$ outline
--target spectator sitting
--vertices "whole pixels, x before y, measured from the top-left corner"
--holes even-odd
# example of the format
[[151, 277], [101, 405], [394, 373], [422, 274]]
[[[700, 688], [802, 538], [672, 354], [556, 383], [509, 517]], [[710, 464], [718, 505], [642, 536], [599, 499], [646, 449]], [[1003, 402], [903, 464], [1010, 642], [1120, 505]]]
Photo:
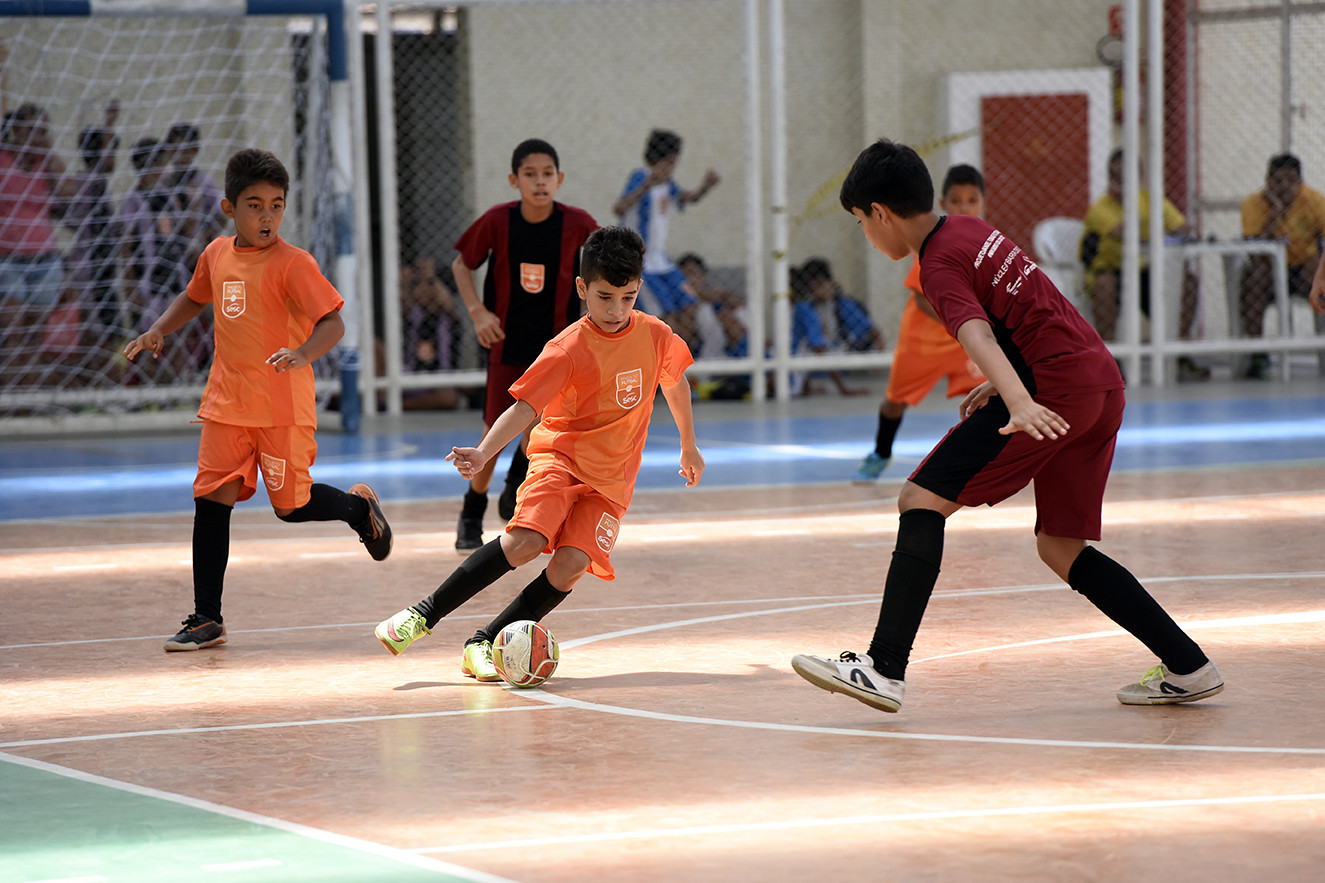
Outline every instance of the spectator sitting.
[[[722, 354], [735, 359], [745, 356], [748, 352], [747, 333], [748, 322], [744, 298], [729, 289], [718, 285], [709, 278], [707, 263], [695, 252], [688, 252], [677, 258], [677, 265], [700, 302], [701, 316], [706, 312], [721, 330]], [[705, 319], [699, 318], [698, 325], [706, 325]], [[705, 334], [705, 345], [710, 335]]]
[[65, 270], [59, 251], [54, 222], [62, 207], [60, 202], [74, 195], [74, 184], [66, 174], [66, 163], [54, 152], [46, 110], [29, 102], [5, 114], [0, 129], [0, 359], [7, 374], [17, 381], [19, 372], [36, 359], [36, 336], [42, 322], [63, 296]]
[[[1086, 291], [1091, 300], [1093, 325], [1105, 341], [1116, 340], [1121, 288], [1123, 206], [1122, 201], [1124, 152], [1120, 149], [1111, 154], [1108, 163], [1107, 191], [1090, 206], [1084, 219], [1080, 258], [1085, 267], [1084, 281]], [[1179, 333], [1184, 340], [1193, 335], [1198, 301], [1198, 283], [1194, 274], [1185, 267], [1180, 307]], [[1163, 225], [1166, 236], [1185, 237], [1191, 233], [1185, 216], [1166, 197], [1162, 202]], [[1179, 380], [1207, 379], [1210, 373], [1185, 356], [1178, 359]], [[1137, 194], [1142, 242], [1148, 241], [1150, 198], [1148, 190], [1140, 189]], [[1149, 270], [1143, 259], [1140, 282], [1140, 304], [1143, 315], [1149, 317], [1151, 299]]]
[[[453, 344], [458, 330], [463, 326], [463, 318], [452, 272], [449, 268], [438, 269], [434, 259], [425, 257], [401, 268], [401, 300], [404, 355], [403, 364], [405, 370], [416, 373], [440, 372], [454, 368]], [[407, 410], [447, 410], [457, 408], [461, 401], [460, 392], [453, 387], [405, 390], [402, 405]]]
[[[792, 273], [793, 310], [792, 323], [792, 353], [799, 353], [804, 347], [816, 353], [839, 351], [861, 352], [884, 349], [884, 339], [861, 302], [845, 294], [834, 280], [828, 260], [814, 256]], [[828, 373], [842, 395], [858, 395], [868, 391], [848, 387], [838, 370]], [[806, 377], [803, 392], [808, 395], [814, 391], [810, 379]]]
[[114, 171], [119, 140], [114, 130], [119, 107], [113, 100], [106, 107], [104, 127], [87, 127], [80, 132], [79, 149], [85, 170], [73, 176], [75, 192], [68, 202], [61, 221], [74, 232], [74, 240], [67, 257], [67, 279], [89, 311], [90, 332], [99, 338], [122, 326], [119, 302], [116, 292], [117, 258], [121, 233], [115, 219], [115, 203], [110, 190], [110, 178]]
[[[1285, 244], [1289, 292], [1292, 297], [1307, 297], [1320, 259], [1319, 241], [1325, 234], [1325, 195], [1303, 184], [1300, 160], [1292, 154], [1284, 153], [1272, 157], [1268, 164], [1264, 188], [1248, 196], [1241, 205], [1242, 235], [1248, 239], [1278, 240]], [[1247, 337], [1262, 337], [1264, 312], [1273, 295], [1272, 265], [1269, 256], [1258, 255], [1250, 257], [1242, 278], [1241, 307]], [[1269, 369], [1268, 353], [1254, 353], [1245, 375], [1254, 379], [1265, 379]]]

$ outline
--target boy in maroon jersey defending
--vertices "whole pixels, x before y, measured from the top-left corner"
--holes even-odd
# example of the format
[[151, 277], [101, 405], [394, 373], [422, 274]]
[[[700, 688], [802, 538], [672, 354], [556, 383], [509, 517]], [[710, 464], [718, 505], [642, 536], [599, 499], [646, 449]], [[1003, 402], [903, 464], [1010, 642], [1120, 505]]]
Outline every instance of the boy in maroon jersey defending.
[[1116, 692], [1123, 705], [1151, 705], [1194, 701], [1221, 692], [1224, 683], [1216, 667], [1125, 568], [1086, 542], [1100, 540], [1102, 502], [1124, 405], [1122, 374], [1098, 334], [1020, 248], [978, 217], [935, 215], [933, 182], [922, 159], [910, 148], [882, 139], [861, 153], [842, 185], [840, 199], [875, 248], [895, 260], [918, 254], [921, 287], [939, 318], [987, 379], [967, 395], [960, 405], [961, 420], [915, 470], [900, 492], [898, 533], [875, 631], [866, 655], [845, 651], [837, 660], [799, 655], [792, 659], [793, 670], [821, 689], [843, 693], [884, 712], [900, 709], [910, 651], [939, 572], [947, 517], [965, 506], [998, 503], [1035, 481], [1038, 555], [1061, 578], [1161, 659], [1137, 682]]

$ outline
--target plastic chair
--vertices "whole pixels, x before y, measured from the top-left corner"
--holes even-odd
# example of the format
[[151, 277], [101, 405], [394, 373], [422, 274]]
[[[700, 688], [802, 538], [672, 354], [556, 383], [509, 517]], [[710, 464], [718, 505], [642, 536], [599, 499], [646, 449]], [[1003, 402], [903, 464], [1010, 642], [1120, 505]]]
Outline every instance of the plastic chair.
[[1083, 309], [1084, 300], [1082, 267], [1079, 258], [1079, 249], [1083, 228], [1082, 220], [1066, 217], [1051, 217], [1038, 221], [1032, 233], [1032, 246], [1039, 265], [1069, 301], [1079, 310]]

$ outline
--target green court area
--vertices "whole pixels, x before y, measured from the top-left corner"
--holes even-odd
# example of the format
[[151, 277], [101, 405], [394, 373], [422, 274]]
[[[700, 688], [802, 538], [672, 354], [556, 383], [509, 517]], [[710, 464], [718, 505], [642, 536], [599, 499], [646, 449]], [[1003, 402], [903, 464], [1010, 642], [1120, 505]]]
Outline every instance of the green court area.
[[394, 883], [499, 880], [493, 877], [379, 845], [88, 776], [0, 754], [0, 883], [55, 881], [67, 883], [143, 883], [201, 879], [223, 883], [266, 883], [270, 881], [355, 881], [390, 880]]

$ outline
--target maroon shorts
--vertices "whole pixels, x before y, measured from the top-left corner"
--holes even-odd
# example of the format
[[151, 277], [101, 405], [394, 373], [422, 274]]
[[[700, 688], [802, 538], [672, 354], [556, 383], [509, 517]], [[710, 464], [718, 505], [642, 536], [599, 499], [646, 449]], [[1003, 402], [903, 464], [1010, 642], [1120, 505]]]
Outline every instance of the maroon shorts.
[[508, 390], [523, 374], [529, 366], [515, 366], [490, 362], [487, 371], [486, 393], [484, 413], [484, 422], [489, 428], [503, 412], [515, 403]]
[[953, 428], [909, 477], [913, 483], [943, 498], [965, 506], [994, 505], [1034, 482], [1037, 516], [1035, 531], [1058, 537], [1097, 540], [1101, 539], [1101, 509], [1125, 399], [1122, 389], [1036, 396], [1034, 400], [1064, 417], [1071, 429], [1058, 439], [1038, 441], [1022, 431], [1004, 437], [997, 431], [1008, 423], [1008, 411], [998, 396]]

